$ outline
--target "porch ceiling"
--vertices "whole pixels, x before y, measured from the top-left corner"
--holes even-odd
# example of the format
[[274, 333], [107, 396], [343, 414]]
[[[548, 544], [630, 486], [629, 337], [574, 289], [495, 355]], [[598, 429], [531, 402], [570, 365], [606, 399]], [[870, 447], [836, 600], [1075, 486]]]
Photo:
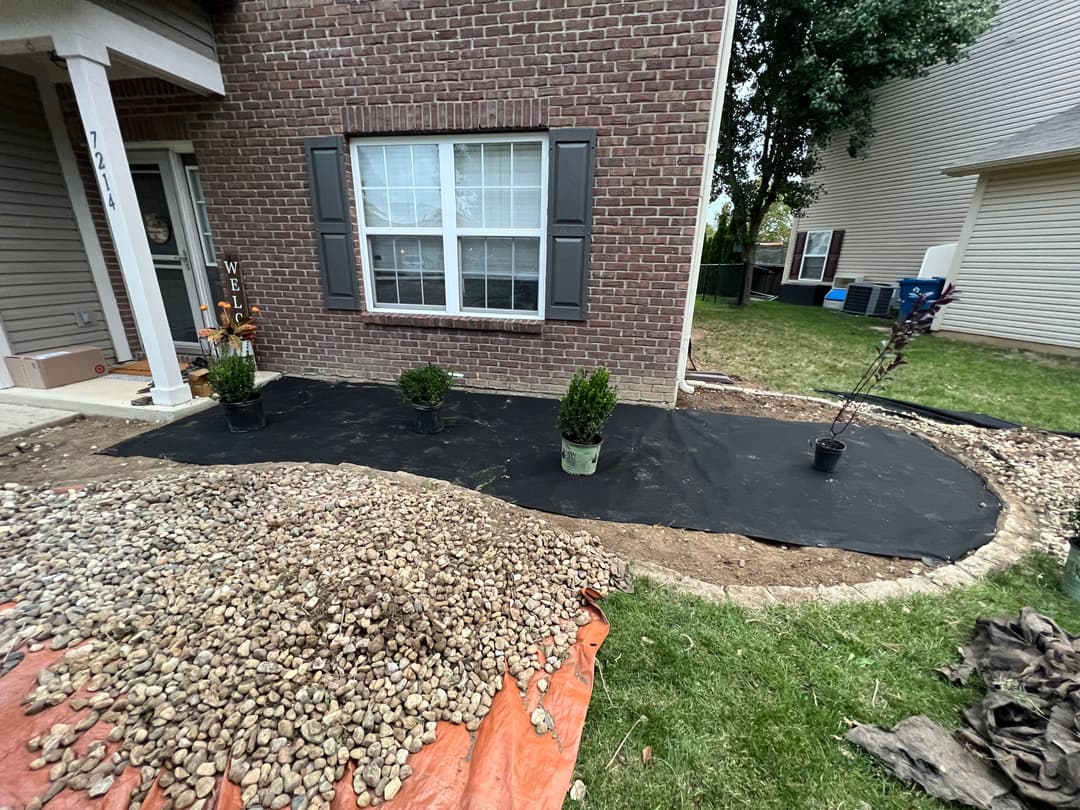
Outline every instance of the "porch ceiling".
[[134, 20], [127, 18], [87, 0], [9, 0], [0, 19], [0, 65], [58, 82], [67, 80], [65, 69], [50, 59], [49, 52], [53, 51], [61, 57], [83, 56], [109, 67], [109, 79], [158, 77], [200, 93], [221, 95], [225, 91], [218, 61]]

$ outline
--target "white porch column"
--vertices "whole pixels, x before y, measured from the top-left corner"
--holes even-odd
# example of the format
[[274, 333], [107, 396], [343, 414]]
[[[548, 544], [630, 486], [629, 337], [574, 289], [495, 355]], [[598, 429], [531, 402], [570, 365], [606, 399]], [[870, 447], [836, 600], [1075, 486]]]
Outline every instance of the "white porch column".
[[165, 310], [109, 88], [105, 63], [81, 55], [63, 55], [66, 61], [111, 234], [138, 330], [154, 381], [150, 392], [155, 405], [177, 405], [193, 398], [180, 373]]

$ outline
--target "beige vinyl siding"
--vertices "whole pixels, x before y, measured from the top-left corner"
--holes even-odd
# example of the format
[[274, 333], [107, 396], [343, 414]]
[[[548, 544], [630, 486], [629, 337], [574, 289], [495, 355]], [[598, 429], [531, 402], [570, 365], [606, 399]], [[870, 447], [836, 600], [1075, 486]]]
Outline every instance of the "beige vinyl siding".
[[926, 77], [889, 83], [881, 92], [875, 110], [875, 134], [865, 159], [852, 159], [846, 154], [847, 137], [837, 137], [823, 155], [823, 169], [813, 178], [824, 185], [825, 194], [797, 223], [798, 230], [844, 229], [846, 233], [837, 272], [865, 274], [869, 281], [890, 281], [917, 273], [927, 247], [958, 240], [975, 185], [975, 177], [946, 177], [941, 171], [1001, 139], [1048, 118], [1080, 102], [1080, 61], [1075, 50], [1080, 39], [1080, 4], [1073, 0], [1004, 0], [991, 29], [970, 50], [970, 59], [956, 64], [935, 66]]
[[955, 280], [959, 299], [942, 314], [941, 329], [1067, 347], [1080, 348], [1080, 159], [988, 174]]
[[[7, 69], [0, 69], [0, 81], [5, 89], [0, 106], [0, 317], [13, 353], [26, 353], [77, 344], [98, 345], [111, 357], [113, 351], [99, 299], [33, 78]], [[78, 313], [90, 313], [90, 324], [80, 326]]]
[[93, 3], [190, 49], [202, 56], [216, 60], [216, 50], [211, 17], [196, 0], [158, 0], [154, 3], [143, 0], [89, 0]]

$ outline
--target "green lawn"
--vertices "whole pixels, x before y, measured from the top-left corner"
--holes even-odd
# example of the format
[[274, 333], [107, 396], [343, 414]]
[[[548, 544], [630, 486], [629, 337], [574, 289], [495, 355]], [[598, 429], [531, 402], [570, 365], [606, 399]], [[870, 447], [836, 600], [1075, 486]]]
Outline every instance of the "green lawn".
[[[931, 672], [933, 668], [955, 660], [977, 617], [1015, 613], [1024, 605], [1035, 606], [1074, 632], [1080, 628], [1080, 608], [1059, 593], [1060, 567], [1046, 557], [1035, 557], [1013, 570], [942, 597], [857, 605], [780, 607], [755, 615], [737, 607], [715, 605], [640, 581], [636, 594], [618, 594], [603, 603], [613, 628], [598, 657], [605, 678], [596, 680], [575, 774], [588, 786], [584, 803], [566, 800], [565, 809], [734, 808], [801, 810], [945, 808], [943, 804], [897, 782], [860, 751], [841, 739], [851, 720], [888, 725], [920, 712], [950, 727], [958, 726], [960, 709], [976, 700], [980, 687], [952, 688]], [[642, 715], [623, 749], [625, 756], [606, 768], [621, 740]], [[640, 754], [651, 745], [653, 759], [644, 766]]]
[[[884, 335], [884, 320], [844, 315], [823, 309], [772, 302], [755, 302], [747, 308], [699, 300], [696, 306], [693, 354], [698, 366], [722, 370], [777, 391], [812, 395], [819, 388], [842, 389], [853, 385]], [[911, 364], [901, 368], [882, 394], [942, 408], [983, 412], [1002, 418], [1049, 429], [1080, 431], [1080, 358], [1054, 356], [996, 348], [930, 335], [920, 338], [909, 353]]]

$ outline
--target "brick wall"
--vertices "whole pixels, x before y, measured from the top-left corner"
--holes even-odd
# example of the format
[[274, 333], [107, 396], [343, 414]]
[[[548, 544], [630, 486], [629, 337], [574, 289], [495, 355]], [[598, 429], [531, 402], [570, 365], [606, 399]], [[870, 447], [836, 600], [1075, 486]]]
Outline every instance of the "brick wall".
[[[388, 379], [410, 364], [435, 360], [465, 373], [467, 385], [555, 394], [577, 366], [605, 364], [612, 368], [624, 398], [670, 403], [673, 396], [713, 80], [722, 34], [723, 3], [716, 0], [649, 0], [642, 2], [515, 0], [479, 4], [454, 0], [405, 0], [287, 6], [284, 2], [238, 0], [219, 11], [214, 22], [227, 95], [211, 101], [155, 81], [114, 83], [125, 140], [189, 138], [195, 143], [218, 251], [242, 256], [249, 300], [262, 308], [258, 346], [261, 365], [286, 372]], [[598, 129], [594, 223], [586, 323], [554, 321], [517, 329], [501, 323], [325, 310], [311, 224], [303, 139], [314, 135], [541, 129], [568, 125]]]

